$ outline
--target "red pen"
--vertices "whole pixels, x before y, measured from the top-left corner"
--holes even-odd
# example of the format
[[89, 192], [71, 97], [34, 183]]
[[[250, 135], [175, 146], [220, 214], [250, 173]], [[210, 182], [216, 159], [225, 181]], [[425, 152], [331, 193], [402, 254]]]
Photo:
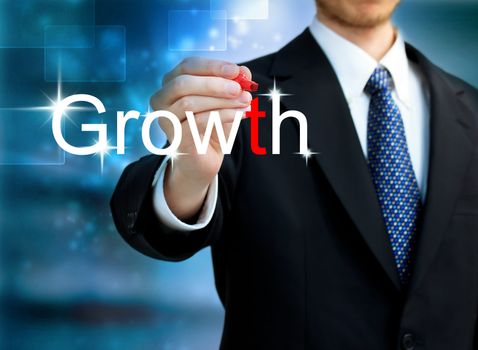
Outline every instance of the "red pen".
[[235, 81], [240, 84], [241, 88], [246, 91], [255, 92], [258, 90], [259, 84], [253, 81], [249, 80], [245, 74], [241, 71], [237, 77], [233, 79]]

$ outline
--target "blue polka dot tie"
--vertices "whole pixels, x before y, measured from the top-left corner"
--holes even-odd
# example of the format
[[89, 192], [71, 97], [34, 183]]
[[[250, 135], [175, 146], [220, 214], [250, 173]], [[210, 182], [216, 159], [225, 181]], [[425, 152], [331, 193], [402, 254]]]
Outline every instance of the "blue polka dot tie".
[[391, 96], [391, 76], [386, 69], [380, 67], [375, 69], [364, 90], [371, 97], [368, 116], [367, 146], [368, 150], [368, 164], [382, 212], [382, 216], [389, 236], [399, 275], [402, 284], [407, 284], [411, 274], [411, 261], [416, 240], [417, 224], [422, 206], [417, 182], [408, 150], [405, 132], [399, 108]]

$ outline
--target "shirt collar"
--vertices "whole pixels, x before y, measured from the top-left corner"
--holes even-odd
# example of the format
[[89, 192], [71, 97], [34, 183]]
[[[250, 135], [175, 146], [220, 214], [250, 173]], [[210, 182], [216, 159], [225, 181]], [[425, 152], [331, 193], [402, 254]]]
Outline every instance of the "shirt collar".
[[406, 55], [405, 44], [402, 37], [399, 32], [393, 45], [383, 58], [378, 62], [361, 48], [339, 35], [319, 21], [315, 16], [313, 21], [309, 28], [312, 34], [324, 52], [331, 64], [337, 76], [346, 97], [349, 103], [355, 98], [361, 96], [368, 81], [374, 70], [378, 66], [382, 66], [390, 72], [393, 82], [393, 86], [398, 97], [405, 106], [409, 107], [409, 66], [408, 59]]

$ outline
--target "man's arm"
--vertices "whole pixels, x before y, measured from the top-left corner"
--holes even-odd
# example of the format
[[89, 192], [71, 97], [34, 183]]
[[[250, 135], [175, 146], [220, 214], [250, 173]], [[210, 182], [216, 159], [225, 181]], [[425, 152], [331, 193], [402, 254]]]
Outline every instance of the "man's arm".
[[124, 171], [117, 185], [110, 202], [113, 218], [118, 231], [126, 242], [135, 249], [144, 254], [153, 258], [171, 261], [180, 261], [188, 258], [214, 241], [214, 236], [221, 231], [223, 215], [220, 203], [216, 204], [213, 216], [207, 226], [200, 230], [188, 231], [176, 230], [161, 222], [154, 208], [153, 201], [153, 189], [152, 185], [155, 173], [162, 161], [162, 157], [151, 155], [142, 158], [128, 166]]
[[[193, 112], [199, 133], [204, 135], [211, 111], [218, 111], [227, 138], [237, 110], [245, 110], [253, 97], [247, 92], [242, 90], [240, 85], [232, 79], [241, 72], [248, 78], [252, 77], [249, 69], [231, 63], [199, 58], [190, 58], [183, 61], [164, 77], [163, 86], [151, 99], [151, 105], [154, 110], [167, 110], [176, 115], [181, 125], [182, 138], [177, 151], [181, 156], [175, 159], [173, 167], [164, 162], [164, 157], [151, 156], [145, 157], [127, 167], [121, 177], [111, 200], [111, 205], [114, 221], [123, 238], [132, 246], [145, 254], [156, 258], [170, 260], [181, 260], [187, 258], [204, 247], [213, 243], [223, 226], [224, 212], [230, 205], [230, 200], [240, 164], [237, 139], [233, 149], [234, 155], [224, 157], [217, 134], [213, 133], [209, 142], [206, 154], [198, 154], [195, 149], [195, 143], [185, 115], [186, 111]], [[203, 207], [209, 190], [216, 185], [215, 180], [219, 185], [220, 191], [210, 222], [193, 231], [179, 228], [175, 225], [167, 225], [167, 218], [176, 218], [178, 222], [194, 222]], [[162, 162], [165, 167], [163, 172], [164, 180], [160, 187], [155, 187], [161, 193], [153, 192], [153, 184], [155, 175]], [[174, 139], [174, 129], [169, 122], [160, 117], [159, 122], [169, 141]]]
[[142, 158], [126, 167], [117, 185], [110, 202], [113, 218], [118, 231], [127, 243], [135, 249], [144, 254], [153, 258], [171, 261], [180, 261], [188, 258], [203, 248], [214, 244], [222, 233], [235, 197], [235, 190], [243, 160], [244, 129], [241, 125], [231, 154], [225, 156], [217, 178], [218, 183], [217, 198], [210, 221], [204, 227], [194, 230], [185, 230], [174, 228], [161, 221], [157, 211], [154, 206], [153, 197], [156, 188], [153, 184], [158, 170], [164, 160], [163, 156], [150, 155]]
[[[205, 154], [198, 154], [193, 134], [186, 116], [186, 112], [192, 112], [199, 135], [205, 135], [211, 111], [217, 111], [227, 140], [237, 111], [246, 109], [250, 104], [252, 97], [250, 93], [242, 90], [241, 85], [234, 80], [241, 72], [250, 80], [251, 74], [248, 68], [222, 61], [209, 60], [201, 58], [190, 58], [183, 61], [164, 77], [163, 86], [151, 99], [151, 105], [154, 110], [166, 110], [176, 115], [180, 123], [182, 137], [177, 152], [179, 156], [174, 160], [174, 167], [169, 166], [165, 173], [164, 188], [164, 194], [169, 207], [176, 217], [183, 221], [188, 221], [195, 217], [203, 205], [208, 189], [219, 170], [224, 158], [218, 133], [212, 132]], [[175, 139], [174, 129], [168, 120], [160, 117], [159, 122], [170, 143]]]

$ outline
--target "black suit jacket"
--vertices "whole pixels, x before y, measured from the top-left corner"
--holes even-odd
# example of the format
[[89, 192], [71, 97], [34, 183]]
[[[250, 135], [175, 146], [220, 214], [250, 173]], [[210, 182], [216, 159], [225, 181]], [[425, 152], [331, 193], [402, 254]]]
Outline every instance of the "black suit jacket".
[[372, 182], [345, 98], [333, 69], [311, 34], [307, 30], [278, 52], [247, 63], [265, 93], [272, 87], [274, 76], [280, 90], [293, 95], [282, 98], [282, 109], [297, 109], [308, 117], [310, 149], [318, 153], [306, 164], [298, 152], [298, 126], [293, 119], [285, 119], [281, 129], [281, 155], [271, 155], [271, 122], [270, 103], [266, 97], [260, 97], [261, 109], [268, 111], [268, 117], [260, 121], [260, 144], [268, 148], [268, 156], [258, 156], [251, 153], [249, 121], [243, 121], [232, 154], [225, 158], [219, 174], [219, 196], [213, 219], [205, 229], [193, 232], [174, 232], [160, 223], [152, 208], [150, 184], [162, 158], [154, 155], [144, 157], [126, 168], [113, 195], [111, 205], [116, 226], [126, 241], [141, 252], [155, 258], [173, 261], [186, 259], [205, 247], [211, 245], [217, 291], [225, 308], [225, 320], [221, 349], [318, 349], [322, 350], [355, 349], [379, 350], [394, 349], [465, 350], [478, 349], [475, 334], [478, 305], [478, 121], [477, 90], [437, 68], [411, 46], [407, 46], [408, 58], [419, 65], [429, 85], [431, 110], [429, 175], [422, 224], [419, 231], [413, 275], [408, 289], [400, 285], [392, 252]]

